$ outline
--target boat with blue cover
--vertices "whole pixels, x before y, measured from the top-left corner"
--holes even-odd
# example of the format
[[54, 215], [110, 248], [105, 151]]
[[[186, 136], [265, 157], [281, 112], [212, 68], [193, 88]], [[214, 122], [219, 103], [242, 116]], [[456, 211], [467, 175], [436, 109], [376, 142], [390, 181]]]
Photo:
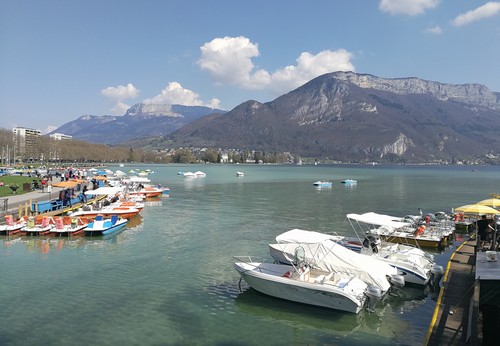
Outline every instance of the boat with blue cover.
[[102, 215], [97, 215], [93, 222], [90, 222], [84, 230], [85, 235], [89, 236], [100, 235], [106, 235], [120, 232], [126, 227], [127, 219], [122, 218], [118, 218], [118, 216], [114, 215], [110, 218], [104, 219]]

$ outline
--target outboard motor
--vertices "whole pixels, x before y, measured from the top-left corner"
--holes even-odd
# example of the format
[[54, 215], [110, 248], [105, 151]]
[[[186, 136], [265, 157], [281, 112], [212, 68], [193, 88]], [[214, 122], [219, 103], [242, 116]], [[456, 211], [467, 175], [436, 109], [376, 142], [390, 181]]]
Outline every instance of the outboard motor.
[[380, 248], [381, 241], [379, 237], [375, 235], [370, 234], [366, 236], [363, 242], [363, 247], [367, 249], [372, 249], [370, 250], [374, 253], [378, 253]]
[[369, 312], [374, 312], [375, 307], [378, 301], [379, 302], [382, 298], [382, 290], [374, 285], [369, 284], [365, 292], [365, 293], [368, 298], [366, 304], [366, 310]]
[[434, 262], [434, 255], [427, 253], [426, 254], [425, 252], [424, 257], [430, 261], [430, 262]]
[[398, 295], [399, 291], [403, 288], [405, 284], [405, 280], [403, 275], [398, 274], [394, 274], [396, 275], [387, 276], [388, 280], [391, 285], [389, 292], [392, 296]]
[[439, 285], [440, 281], [444, 274], [444, 270], [443, 267], [434, 263], [432, 267], [431, 268], [431, 277], [429, 281], [433, 289], [435, 289], [439, 288]]

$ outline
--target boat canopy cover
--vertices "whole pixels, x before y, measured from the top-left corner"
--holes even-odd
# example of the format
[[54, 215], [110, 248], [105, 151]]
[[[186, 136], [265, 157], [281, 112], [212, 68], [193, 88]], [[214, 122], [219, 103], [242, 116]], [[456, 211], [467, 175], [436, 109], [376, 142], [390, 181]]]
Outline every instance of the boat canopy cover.
[[298, 229], [292, 229], [277, 236], [276, 241], [281, 244], [286, 243], [294, 243], [313, 244], [321, 242], [325, 240], [332, 239], [336, 241], [341, 241], [344, 237], [340, 236], [327, 234], [323, 233]]
[[100, 187], [98, 188], [93, 190], [89, 190], [84, 193], [87, 195], [108, 195], [112, 196], [123, 191], [123, 188], [121, 187]]
[[[390, 288], [390, 284], [386, 276], [397, 275], [397, 269], [382, 261], [374, 257], [357, 253], [346, 248], [339, 244], [329, 235], [322, 234], [317, 232], [298, 230], [293, 230], [276, 237], [278, 244], [270, 244], [272, 247], [280, 249], [289, 258], [294, 258], [296, 247], [302, 247], [304, 251], [304, 256], [307, 263], [316, 268], [330, 272], [339, 272], [354, 275], [366, 283], [375, 285], [385, 292]], [[304, 242], [300, 241], [292, 242], [292, 238], [285, 235], [290, 234], [297, 236], [296, 240], [305, 239], [309, 239]], [[328, 237], [313, 243], [312, 239], [317, 239]], [[281, 239], [287, 239], [289, 242], [280, 242]]]
[[347, 214], [347, 219], [353, 220], [364, 223], [377, 226], [385, 226], [390, 227], [395, 229], [405, 227], [411, 226], [413, 224], [406, 222], [402, 221], [402, 218], [398, 217], [380, 214], [372, 212], [361, 214]]

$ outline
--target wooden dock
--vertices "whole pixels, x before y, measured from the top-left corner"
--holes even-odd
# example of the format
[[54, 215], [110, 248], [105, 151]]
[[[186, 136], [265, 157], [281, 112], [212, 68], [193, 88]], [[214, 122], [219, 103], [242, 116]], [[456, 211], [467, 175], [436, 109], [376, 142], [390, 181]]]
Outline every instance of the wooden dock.
[[428, 331], [425, 344], [430, 346], [439, 345], [477, 345], [481, 343], [479, 332], [480, 324], [478, 323], [479, 315], [479, 284], [475, 277], [476, 253], [476, 246], [477, 240], [474, 238], [462, 243], [452, 255], [448, 263], [443, 280], [442, 287], [437, 300], [436, 307]]

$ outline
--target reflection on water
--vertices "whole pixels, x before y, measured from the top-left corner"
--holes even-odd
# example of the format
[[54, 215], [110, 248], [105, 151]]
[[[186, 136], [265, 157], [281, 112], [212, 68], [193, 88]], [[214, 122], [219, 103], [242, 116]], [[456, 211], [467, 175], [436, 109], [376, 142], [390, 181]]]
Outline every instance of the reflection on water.
[[142, 231], [142, 215], [136, 215], [127, 222], [127, 227], [118, 232], [101, 236], [95, 236], [89, 237], [82, 234], [77, 236], [65, 237], [60, 237], [52, 235], [36, 236], [27, 236], [18, 234], [6, 236], [0, 236], [0, 240], [5, 248], [19, 246], [24, 246], [28, 253], [35, 253], [47, 255], [54, 254], [64, 249], [74, 249], [82, 246], [91, 245], [95, 245], [104, 242], [113, 244], [124, 243], [131, 235]]
[[243, 312], [258, 316], [263, 319], [281, 323], [296, 328], [311, 328], [344, 337], [356, 332], [371, 334], [376, 338], [393, 339], [395, 335], [402, 335], [410, 326], [409, 322], [401, 319], [402, 314], [409, 312], [425, 303], [428, 298], [428, 291], [421, 288], [405, 288], [396, 296], [387, 297], [383, 302], [379, 303], [374, 313], [362, 311], [358, 314], [347, 314], [339, 311], [291, 302], [264, 295], [245, 285], [244, 291], [237, 294], [235, 301], [237, 309]]

